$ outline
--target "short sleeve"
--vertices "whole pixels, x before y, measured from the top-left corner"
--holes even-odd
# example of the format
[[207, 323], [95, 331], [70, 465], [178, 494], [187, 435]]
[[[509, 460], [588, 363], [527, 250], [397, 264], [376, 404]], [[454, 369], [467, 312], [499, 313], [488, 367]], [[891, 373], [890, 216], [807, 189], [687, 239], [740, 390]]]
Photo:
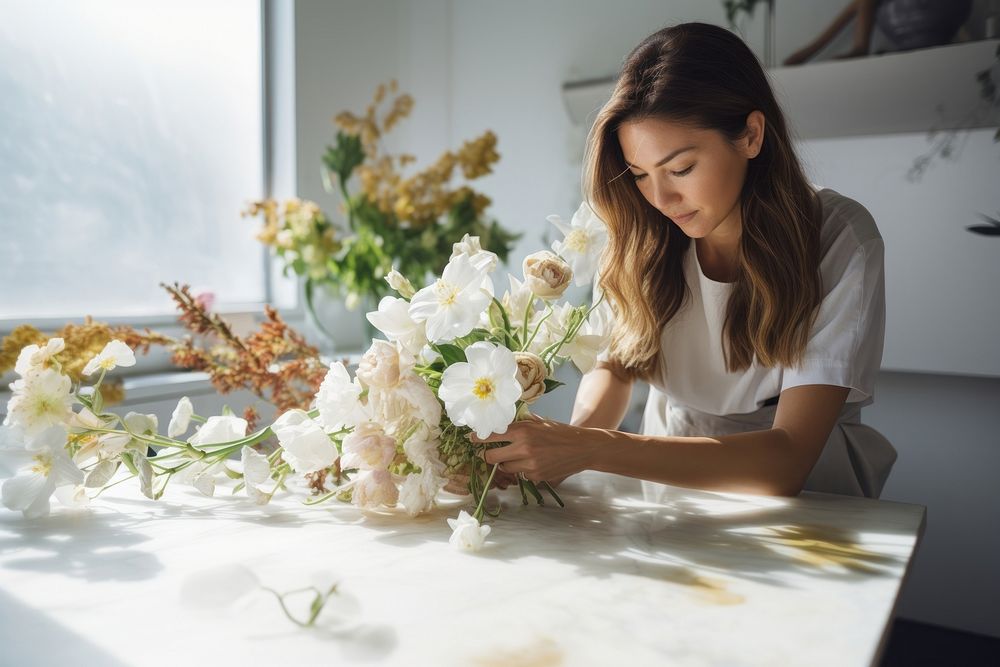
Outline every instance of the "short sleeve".
[[873, 395], [875, 382], [881, 363], [884, 340], [885, 315], [884, 274], [884, 245], [881, 237], [875, 236], [859, 244], [852, 234], [846, 233], [836, 240], [824, 257], [821, 268], [825, 292], [801, 364], [783, 369], [781, 390], [803, 385], [824, 384], [850, 388], [847, 403], [868, 402]]

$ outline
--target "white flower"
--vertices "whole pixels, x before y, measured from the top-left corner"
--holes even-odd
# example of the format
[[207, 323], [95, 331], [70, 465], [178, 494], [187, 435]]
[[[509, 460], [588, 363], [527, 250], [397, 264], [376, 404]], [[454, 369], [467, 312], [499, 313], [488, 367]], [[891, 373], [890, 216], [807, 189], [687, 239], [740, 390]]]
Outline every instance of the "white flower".
[[393, 506], [398, 502], [399, 492], [389, 472], [385, 470], [375, 470], [359, 478], [353, 490], [352, 497], [352, 503], [360, 508], [373, 509], [381, 505]]
[[501, 301], [507, 312], [510, 322], [513, 327], [518, 327], [523, 325], [525, 313], [529, 312], [528, 308], [534, 297], [530, 289], [522, 282], [512, 275], [508, 274], [510, 289], [503, 296]]
[[64, 339], [56, 337], [48, 340], [44, 348], [37, 345], [28, 345], [21, 349], [15, 365], [15, 370], [21, 377], [26, 377], [33, 371], [44, 369], [51, 358], [65, 349]]
[[111, 340], [105, 346], [102, 351], [90, 360], [85, 367], [83, 371], [84, 375], [89, 376], [98, 370], [108, 371], [112, 370], [117, 366], [128, 367], [135, 365], [136, 361], [133, 351], [124, 342], [117, 340]]
[[329, 432], [337, 431], [345, 427], [352, 427], [368, 418], [367, 413], [359, 398], [363, 390], [356, 378], [353, 382], [346, 368], [340, 361], [332, 363], [316, 396], [315, 405], [319, 412], [318, 422]]
[[67, 423], [72, 416], [71, 379], [53, 369], [46, 368], [36, 370], [24, 378], [16, 381], [10, 385], [13, 393], [7, 407], [7, 415], [4, 421], [5, 425], [20, 426], [24, 430], [27, 437], [32, 438], [50, 426]]
[[592, 280], [598, 267], [601, 254], [607, 242], [607, 230], [605, 225], [591, 208], [587, 202], [583, 202], [573, 216], [569, 226], [557, 215], [548, 215], [547, 220], [554, 224], [564, 235], [564, 240], [552, 243], [553, 250], [565, 259], [572, 268], [576, 286], [584, 285]]
[[393, 460], [396, 452], [394, 439], [386, 435], [382, 426], [373, 422], [365, 422], [358, 425], [353, 432], [345, 437], [342, 444], [343, 454], [341, 464], [343, 468], [358, 468], [364, 470], [385, 470]]
[[410, 354], [418, 354], [427, 341], [426, 334], [426, 328], [423, 322], [416, 322], [409, 314], [410, 303], [404, 299], [388, 296], [381, 298], [377, 311], [368, 312], [366, 316], [369, 322], [385, 335], [389, 340], [399, 342]]
[[257, 452], [250, 447], [245, 445], [241, 451], [241, 458], [243, 470], [245, 490], [248, 496], [258, 504], [265, 504], [270, 500], [271, 494], [260, 488], [270, 480], [271, 471], [267, 457]]
[[433, 509], [437, 494], [447, 481], [444, 477], [436, 474], [431, 470], [422, 470], [421, 472], [408, 475], [401, 486], [399, 493], [399, 500], [403, 505], [407, 513], [411, 517]]
[[513, 353], [508, 349], [481, 340], [465, 349], [467, 361], [453, 364], [445, 369], [438, 394], [444, 402], [448, 416], [455, 425], [469, 425], [482, 439], [493, 433], [504, 433], [515, 416], [515, 403], [521, 397], [522, 389], [516, 378], [517, 366]]
[[546, 390], [545, 382], [547, 371], [544, 361], [538, 355], [531, 352], [515, 352], [514, 356], [518, 368], [517, 379], [522, 389], [520, 400], [530, 404], [542, 396]]
[[570, 267], [563, 259], [547, 250], [543, 250], [528, 255], [523, 262], [523, 272], [525, 279], [525, 286], [535, 295], [543, 299], [550, 300], [560, 297], [566, 290], [572, 278], [572, 271]]
[[[127, 433], [120, 434], [106, 434], [95, 436], [96, 443], [91, 442], [84, 445], [75, 458], [78, 463], [98, 453], [102, 459], [108, 459], [119, 455], [130, 445], [142, 452], [146, 452], [147, 444], [143, 441], [134, 439]], [[126, 430], [137, 435], [156, 435], [158, 427], [158, 417], [154, 414], [143, 414], [130, 411], [123, 419]], [[84, 430], [88, 429], [87, 423], [92, 424], [89, 428], [108, 428], [92, 413], [85, 409], [70, 423], [78, 428], [82, 424]]]
[[[560, 357], [569, 357], [582, 373], [588, 373], [596, 364], [597, 355], [606, 347], [608, 341], [606, 329], [606, 325], [603, 321], [601, 308], [599, 306], [580, 327], [573, 338], [563, 344], [558, 353]], [[575, 308], [564, 302], [547, 321], [546, 339], [550, 343], [557, 342], [565, 336], [571, 325]]]
[[401, 370], [401, 362], [399, 352], [395, 345], [383, 340], [373, 340], [371, 347], [365, 353], [360, 360], [356, 376], [365, 386], [383, 389], [391, 389], [399, 383]]
[[412, 361], [406, 361], [403, 366], [408, 366], [394, 386], [386, 389], [374, 387], [369, 390], [367, 405], [371, 420], [381, 422], [392, 433], [391, 425], [397, 425], [402, 421], [411, 422], [415, 419], [435, 427], [440, 421], [442, 409], [440, 401], [423, 379], [412, 370]]
[[244, 419], [230, 415], [210, 416], [205, 422], [187, 442], [197, 446], [203, 445], [218, 444], [239, 440], [246, 436], [248, 422]]
[[411, 461], [422, 468], [432, 468], [439, 473], [443, 473], [444, 465], [438, 455], [438, 441], [440, 432], [436, 425], [419, 424], [412, 432], [403, 444], [404, 452]]
[[491, 526], [481, 526], [475, 518], [463, 510], [456, 519], [446, 519], [453, 532], [448, 542], [455, 548], [464, 551], [474, 552], [480, 550], [491, 530]]
[[481, 245], [479, 236], [470, 236], [467, 232], [460, 242], [453, 244], [453, 251], [450, 258], [451, 260], [462, 254], [467, 255], [477, 269], [488, 273], [493, 271], [498, 264], [499, 260], [498, 256], [493, 252], [484, 250]]
[[393, 269], [385, 278], [390, 287], [398, 293], [405, 299], [411, 298], [415, 294], [415, 289], [410, 281], [401, 274], [397, 270]]
[[173, 411], [168, 426], [167, 436], [171, 438], [175, 438], [184, 434], [189, 427], [191, 419], [194, 413], [192, 403], [188, 397], [184, 396], [179, 400], [177, 405]]
[[[46, 515], [50, 512], [50, 498], [57, 487], [68, 485], [76, 486], [83, 482], [84, 475], [72, 461], [65, 449], [67, 433], [62, 425], [55, 425], [47, 428], [33, 438], [25, 449], [17, 453], [27, 465], [13, 477], [4, 481], [1, 492], [3, 504], [9, 509], [22, 511], [26, 518], [35, 518]], [[11, 457], [16, 453], [8, 450], [4, 453]]]
[[57, 486], [54, 492], [55, 497], [63, 504], [70, 507], [88, 507], [90, 504], [90, 498], [86, 492], [86, 487], [82, 485], [64, 485]]
[[466, 335], [478, 324], [481, 315], [491, 303], [493, 291], [491, 278], [474, 266], [468, 255], [460, 254], [448, 263], [439, 279], [416, 293], [410, 303], [409, 314], [414, 321], [426, 323], [428, 339], [434, 342]]
[[322, 427], [301, 410], [290, 410], [279, 417], [271, 427], [283, 449], [282, 458], [298, 473], [310, 473], [330, 467], [336, 460], [338, 455], [336, 448]]
[[[190, 485], [207, 497], [213, 497], [217, 476], [225, 473], [226, 467], [224, 460], [206, 462], [196, 461], [176, 473], [174, 479], [180, 483]], [[178, 465], [182, 462], [174, 463], [169, 466]]]

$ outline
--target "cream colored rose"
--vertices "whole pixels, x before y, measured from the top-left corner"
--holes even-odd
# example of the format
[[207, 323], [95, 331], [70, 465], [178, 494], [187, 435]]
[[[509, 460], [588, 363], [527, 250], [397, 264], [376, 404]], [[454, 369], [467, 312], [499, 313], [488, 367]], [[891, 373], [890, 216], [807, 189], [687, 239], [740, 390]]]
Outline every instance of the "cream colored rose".
[[549, 251], [540, 251], [527, 256], [523, 263], [523, 271], [525, 279], [525, 284], [532, 293], [543, 299], [555, 299], [561, 296], [568, 286], [572, 278], [572, 271], [569, 265], [560, 257]]
[[398, 351], [394, 344], [383, 340], [376, 339], [360, 361], [356, 375], [364, 385], [381, 389], [391, 389], [399, 383], [400, 375], [400, 359]]
[[517, 379], [522, 388], [521, 401], [531, 404], [545, 393], [546, 367], [543, 360], [536, 354], [529, 352], [516, 352], [514, 356], [517, 364]]

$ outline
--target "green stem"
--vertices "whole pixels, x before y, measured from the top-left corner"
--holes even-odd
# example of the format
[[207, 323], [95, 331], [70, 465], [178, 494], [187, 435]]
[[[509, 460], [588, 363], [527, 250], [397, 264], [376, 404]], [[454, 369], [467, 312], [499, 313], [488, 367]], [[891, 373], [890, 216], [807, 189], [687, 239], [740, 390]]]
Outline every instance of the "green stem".
[[93, 496], [92, 495], [91, 499], [95, 499], [98, 497], [106, 490], [121, 483], [129, 480], [135, 478], [133, 474], [118, 481], [103, 487]]
[[560, 507], [565, 507], [564, 503], [554, 489], [547, 481], [542, 481], [541, 485], [554, 499]]
[[[527, 334], [529, 322], [529, 317], [533, 303], [534, 297], [532, 296], [527, 302], [524, 315], [524, 319], [522, 327], [522, 336], [521, 340], [526, 341], [528, 336]], [[528, 349], [526, 344], [522, 349]]]
[[478, 521], [481, 521], [483, 517], [483, 512], [485, 505], [485, 501], [487, 496], [496, 472], [500, 464], [498, 463], [493, 465], [490, 475], [482, 491], [482, 494], [474, 514], [474, 518]]
[[603, 293], [600, 298], [591, 307], [580, 321], [570, 328], [567, 333], [559, 343], [549, 347], [543, 353], [543, 355], [548, 354], [548, 358], [542, 357], [548, 367], [563, 345], [574, 337], [582, 326], [587, 320], [591, 314], [600, 304], [604, 298]]
[[523, 350], [527, 351], [530, 345], [538, 334], [544, 322], [551, 316], [554, 311], [550, 305], [548, 305], [548, 311], [540, 320], [538, 324], [534, 330], [531, 337], [524, 345]]

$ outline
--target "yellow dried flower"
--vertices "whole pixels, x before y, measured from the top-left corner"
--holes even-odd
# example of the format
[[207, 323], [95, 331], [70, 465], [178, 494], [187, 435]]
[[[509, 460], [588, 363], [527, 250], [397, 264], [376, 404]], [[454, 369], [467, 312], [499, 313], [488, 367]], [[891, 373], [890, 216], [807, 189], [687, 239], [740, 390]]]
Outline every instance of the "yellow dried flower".
[[495, 149], [497, 141], [496, 135], [491, 131], [487, 131], [477, 139], [463, 143], [457, 154], [458, 160], [462, 168], [463, 174], [467, 179], [473, 179], [492, 172], [491, 165], [498, 161], [500, 156]]
[[0, 345], [0, 375], [14, 368], [21, 350], [28, 345], [36, 344], [42, 346], [48, 338], [37, 329], [29, 325], [20, 325], [13, 329], [9, 335], [5, 337]]
[[394, 100], [393, 105], [383, 121], [383, 125], [385, 132], [389, 132], [398, 122], [410, 114], [414, 105], [414, 101], [411, 95], [405, 94], [398, 97]]
[[334, 117], [335, 124], [341, 128], [345, 133], [355, 135], [359, 133], [361, 124], [361, 120], [351, 112], [345, 111], [338, 114]]

